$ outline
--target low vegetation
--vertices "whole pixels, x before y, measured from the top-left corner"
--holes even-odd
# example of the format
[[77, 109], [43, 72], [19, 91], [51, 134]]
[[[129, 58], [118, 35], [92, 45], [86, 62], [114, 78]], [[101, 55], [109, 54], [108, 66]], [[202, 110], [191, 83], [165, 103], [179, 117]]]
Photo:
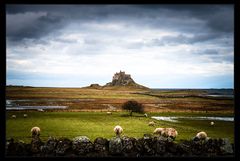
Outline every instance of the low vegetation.
[[[120, 125], [123, 129], [122, 135], [140, 138], [145, 134], [153, 134], [154, 129], [158, 127], [172, 127], [178, 131], [178, 135], [175, 141], [177, 142], [183, 139], [192, 139], [198, 132], [203, 131], [207, 132], [208, 136], [212, 138], [229, 138], [232, 143], [234, 140], [234, 122], [218, 121], [213, 121], [216, 123], [212, 127], [209, 120], [185, 120], [183, 119], [176, 123], [174, 122], [162, 121], [154, 120], [157, 124], [154, 126], [148, 126], [148, 123], [153, 120], [151, 116], [160, 116], [164, 115], [169, 116], [173, 115], [176, 116], [186, 116], [185, 113], [148, 113], [148, 117], [145, 117], [141, 114], [134, 113], [132, 118], [127, 112], [113, 112], [112, 115], [107, 115], [106, 112], [30, 112], [13, 111], [7, 112], [6, 127], [6, 139], [13, 138], [16, 140], [22, 140], [28, 143], [31, 139], [31, 133], [30, 131], [32, 127], [37, 126], [41, 128], [41, 139], [46, 141], [50, 135], [59, 138], [64, 137], [73, 138], [77, 136], [85, 135], [91, 139], [91, 141], [98, 137], [111, 138], [115, 136], [113, 129], [116, 125]], [[195, 113], [194, 116], [206, 116], [205, 113]], [[223, 114], [207, 114], [210, 116], [227, 116]], [[28, 114], [28, 118], [23, 117], [24, 112]], [[11, 117], [13, 114], [17, 116], [16, 120]]]

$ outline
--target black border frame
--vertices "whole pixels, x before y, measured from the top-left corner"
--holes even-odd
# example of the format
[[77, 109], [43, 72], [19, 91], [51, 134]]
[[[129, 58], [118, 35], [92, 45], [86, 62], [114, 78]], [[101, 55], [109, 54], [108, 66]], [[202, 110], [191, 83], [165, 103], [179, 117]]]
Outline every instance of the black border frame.
[[5, 157], [5, 140], [6, 122], [5, 107], [5, 98], [6, 76], [6, 5], [9, 4], [137, 4], [135, 3], [144, 4], [230, 4], [234, 5], [234, 91], [235, 119], [234, 123], [235, 127], [235, 147], [234, 151], [235, 155], [234, 157], [213, 157], [215, 158], [207, 157], [186, 157], [188, 158], [182, 157], [178, 158], [174, 157], [169, 159], [177, 160], [181, 159], [186, 160], [193, 160], [197, 159], [197, 160], [201, 159], [206, 160], [210, 159], [223, 160], [229, 159], [234, 160], [240, 160], [240, 139], [239, 141], [240, 133], [240, 98], [239, 93], [240, 83], [239, 66], [240, 60], [239, 53], [240, 55], [240, 50], [238, 45], [240, 41], [239, 41], [240, 27], [239, 23], [240, 19], [240, 14], [239, 9], [240, 5], [239, 0], [157, 0], [159, 1], [153, 0], [138, 1], [134, 0], [121, 0], [123, 1], [112, 0], [99, 2], [95, 1], [83, 0], [78, 2], [73, 0], [62, 0], [58, 1], [50, 0], [36, 0], [32, 1], [28, 0], [19, 0], [21, 1], [13, 0], [5, 0], [4, 2], [0, 2], [1, 3], [0, 8], [1, 27], [1, 31], [5, 31], [0, 33], [1, 37], [1, 46], [2, 51], [0, 55], [1, 66], [1, 70], [0, 75], [1, 81], [0, 92], [1, 96], [0, 107], [0, 119], [2, 119], [0, 127], [0, 131], [1, 141], [0, 143], [1, 147], [0, 151], [1, 153], [1, 160], [16, 159], [32, 160], [32, 159], [36, 160], [40, 159], [72, 159], [89, 160], [93, 159], [93, 160], [97, 159], [101, 160], [124, 159], [135, 160], [133, 159], [144, 160], [152, 159], [155, 160], [168, 160], [169, 158], [148, 157], [136, 158], [117, 158], [113, 157], [107, 158], [61, 158], [55, 157], [57, 158], [48, 158], [16, 157]]

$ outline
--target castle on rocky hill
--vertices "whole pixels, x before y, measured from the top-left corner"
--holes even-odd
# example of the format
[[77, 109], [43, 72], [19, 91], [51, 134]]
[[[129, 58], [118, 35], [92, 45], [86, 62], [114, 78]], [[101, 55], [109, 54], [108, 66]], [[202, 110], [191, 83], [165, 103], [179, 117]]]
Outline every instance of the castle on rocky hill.
[[138, 84], [132, 79], [130, 74], [126, 74], [125, 72], [120, 70], [120, 72], [116, 72], [112, 78], [112, 81], [103, 86], [97, 85], [99, 84], [91, 84], [89, 87], [98, 89], [106, 87], [112, 87], [117, 86], [121, 87], [124, 86], [128, 87], [141, 88], [148, 88]]
[[126, 74], [125, 72], [120, 70], [120, 72], [115, 73], [113, 77], [112, 78], [112, 82], [110, 82], [105, 85], [105, 87], [110, 86], [128, 86], [128, 87], [130, 86], [138, 88], [148, 88], [146, 87], [145, 87], [136, 83], [133, 79], [132, 79], [130, 74]]
[[132, 79], [130, 74], [125, 74], [125, 72], [120, 70], [120, 71], [119, 73], [115, 73], [112, 79], [111, 85], [116, 86], [124, 86], [129, 85], [135, 83], [133, 79]]

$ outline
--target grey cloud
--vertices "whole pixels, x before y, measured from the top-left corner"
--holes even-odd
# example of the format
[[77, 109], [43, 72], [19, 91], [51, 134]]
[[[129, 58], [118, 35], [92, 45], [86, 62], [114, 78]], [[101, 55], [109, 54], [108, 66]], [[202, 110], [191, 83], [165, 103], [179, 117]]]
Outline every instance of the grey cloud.
[[195, 55], [204, 56], [210, 59], [212, 62], [221, 63], [225, 62], [226, 63], [233, 63], [233, 55], [231, 53], [232, 50], [226, 49], [223, 50], [219, 48], [215, 48], [211, 49], [209, 48], [205, 49], [201, 49], [199, 48], [198, 50], [194, 50], [190, 52]]
[[218, 38], [218, 34], [199, 34], [193, 36], [193, 37], [182, 35], [184, 34], [180, 34], [176, 36], [165, 36], [159, 39], [154, 39], [149, 42], [149, 44], [156, 46], [169, 45], [173, 45], [186, 44], [203, 43]]
[[206, 55], [215, 56], [219, 56], [219, 51], [216, 49], [197, 49], [199, 50], [194, 50], [190, 52], [196, 55]]
[[232, 65], [234, 58], [233, 60], [233, 56], [227, 55], [212, 55], [208, 57], [214, 62], [219, 63], [231, 63]]
[[73, 40], [61, 38], [54, 38], [53, 40], [58, 42], [65, 43], [77, 43], [77, 40]]
[[54, 15], [50, 13], [42, 12], [25, 12], [27, 13], [13, 15], [15, 14], [8, 14], [6, 18], [7, 20], [6, 27], [6, 31], [7, 37], [11, 40], [16, 41], [21, 40], [25, 38], [30, 38], [28, 39], [35, 38], [39, 38], [44, 35], [46, 36], [50, 31], [54, 31], [57, 28], [62, 25], [61, 22], [61, 17]]
[[204, 54], [209, 55], [218, 55], [218, 51], [213, 49], [206, 49], [205, 51], [204, 49]]
[[231, 14], [229, 14], [225, 12], [221, 13], [219, 13], [215, 15], [210, 17], [210, 19], [207, 23], [210, 27], [213, 30], [217, 30], [215, 31], [230, 33], [228, 32], [233, 32], [234, 30], [234, 26], [233, 13]]
[[193, 18], [195, 18], [204, 21], [205, 23], [212, 31], [225, 32], [230, 33], [228, 32], [233, 32], [234, 26], [234, 6], [232, 5], [226, 5], [222, 4], [224, 5], [158, 5], [146, 5], [140, 6], [142, 5], [138, 6], [148, 10], [161, 10], [165, 12], [163, 13], [167, 13], [168, 17], [173, 17], [181, 19], [183, 21], [188, 21]]
[[[225, 5], [7, 5], [7, 36], [9, 39], [17, 41], [26, 38], [39, 38], [53, 32], [55, 32], [72, 22], [78, 22], [81, 26], [82, 22], [89, 22], [93, 21], [98, 22], [124, 22], [131, 25], [146, 27], [152, 27], [160, 29], [164, 29], [187, 33], [192, 33], [198, 35], [191, 39], [185, 38], [180, 36], [173, 38], [164, 38], [169, 42], [174, 43], [174, 39], [179, 42], [194, 43], [202, 41], [206, 41], [215, 37], [224, 36], [225, 33], [233, 32], [233, 6]], [[202, 33], [206, 33], [206, 35], [199, 35]], [[40, 13], [45, 13], [45, 15], [40, 15]], [[17, 20], [16, 16], [20, 16]]]
[[84, 38], [84, 43], [87, 44], [94, 45], [100, 43], [100, 41], [96, 39], [90, 38], [86, 38], [85, 40]]

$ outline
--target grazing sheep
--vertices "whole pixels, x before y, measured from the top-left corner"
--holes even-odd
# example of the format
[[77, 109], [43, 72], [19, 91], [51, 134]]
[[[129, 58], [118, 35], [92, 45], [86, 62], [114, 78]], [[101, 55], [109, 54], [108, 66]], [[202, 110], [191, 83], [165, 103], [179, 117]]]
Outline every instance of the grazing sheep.
[[156, 134], [161, 135], [159, 136], [170, 137], [174, 139], [177, 137], [178, 133], [174, 128], [156, 128], [153, 133]]
[[145, 113], [144, 116], [147, 117], [149, 116]]
[[156, 122], [152, 121], [147, 124], [150, 126], [155, 126], [155, 123]]
[[108, 115], [112, 115], [112, 112], [107, 112]]
[[44, 112], [44, 110], [42, 109], [38, 109], [39, 112]]
[[24, 114], [23, 117], [26, 118], [27, 118], [27, 114]]
[[115, 132], [117, 136], [121, 136], [119, 135], [123, 132], [123, 128], [120, 126], [118, 125], [114, 127], [114, 132]]
[[207, 135], [206, 132], [203, 131], [198, 133], [196, 133], [198, 134], [194, 137], [199, 139], [201, 140], [203, 140], [207, 139]]
[[39, 136], [40, 134], [40, 128], [38, 127], [33, 127], [31, 130], [32, 136]]
[[12, 115], [11, 117], [15, 119], [16, 117], [16, 115]]
[[164, 133], [165, 131], [164, 135], [165, 133], [166, 137], [170, 137], [174, 139], [177, 137], [178, 133], [174, 128], [165, 128]]
[[214, 122], [211, 122], [210, 125], [213, 126], [214, 124]]
[[156, 134], [162, 135], [162, 134], [164, 130], [164, 128], [156, 128], [153, 133]]

